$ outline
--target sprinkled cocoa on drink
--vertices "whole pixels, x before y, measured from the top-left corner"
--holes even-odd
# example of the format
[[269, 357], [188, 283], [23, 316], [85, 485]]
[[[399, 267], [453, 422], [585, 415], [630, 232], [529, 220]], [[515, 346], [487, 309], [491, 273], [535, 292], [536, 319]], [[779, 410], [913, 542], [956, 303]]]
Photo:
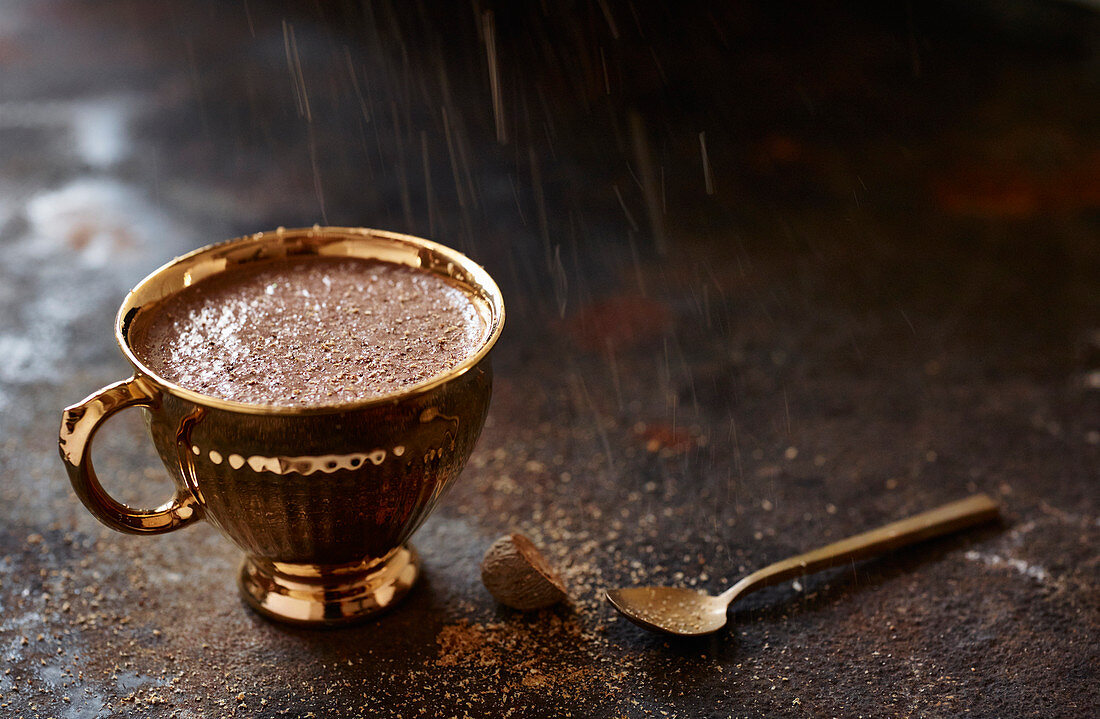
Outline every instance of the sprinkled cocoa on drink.
[[153, 371], [170, 381], [203, 394], [247, 403], [288, 406], [325, 405], [358, 401], [387, 394], [423, 382], [456, 366], [482, 346], [488, 327], [474, 298], [449, 280], [422, 270], [374, 260], [314, 257], [243, 266], [204, 280], [168, 298], [142, 315], [133, 333], [135, 352]]

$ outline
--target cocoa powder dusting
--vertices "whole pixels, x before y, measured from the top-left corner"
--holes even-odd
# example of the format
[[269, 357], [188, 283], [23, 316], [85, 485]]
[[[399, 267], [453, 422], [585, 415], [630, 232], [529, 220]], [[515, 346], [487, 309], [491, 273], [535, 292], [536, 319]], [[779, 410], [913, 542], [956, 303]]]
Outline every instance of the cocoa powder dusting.
[[249, 403], [288, 406], [330, 405], [378, 397], [423, 382], [459, 364], [483, 343], [487, 328], [474, 298], [457, 286], [432, 273], [390, 263], [352, 258], [307, 258], [241, 267], [202, 281], [174, 295], [141, 316], [133, 334], [133, 348], [154, 372], [177, 384], [210, 396]]
[[501, 621], [477, 622], [464, 618], [443, 627], [437, 636], [438, 651], [435, 667], [457, 672], [459, 686], [488, 676], [496, 677], [516, 701], [522, 702], [527, 692], [553, 688], [563, 695], [598, 690], [609, 694], [618, 693], [605, 676], [594, 666], [592, 653], [602, 640], [575, 615], [546, 611], [533, 619], [512, 617]]

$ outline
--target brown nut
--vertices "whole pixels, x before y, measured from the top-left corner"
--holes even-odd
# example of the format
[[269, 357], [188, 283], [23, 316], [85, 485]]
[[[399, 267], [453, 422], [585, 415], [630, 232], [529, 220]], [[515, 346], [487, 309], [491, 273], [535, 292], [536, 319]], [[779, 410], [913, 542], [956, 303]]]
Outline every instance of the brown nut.
[[547, 607], [566, 599], [568, 595], [560, 577], [530, 540], [521, 534], [515, 533], [499, 538], [486, 552], [481, 567], [482, 581], [491, 594], [501, 603], [512, 608], [525, 611]]

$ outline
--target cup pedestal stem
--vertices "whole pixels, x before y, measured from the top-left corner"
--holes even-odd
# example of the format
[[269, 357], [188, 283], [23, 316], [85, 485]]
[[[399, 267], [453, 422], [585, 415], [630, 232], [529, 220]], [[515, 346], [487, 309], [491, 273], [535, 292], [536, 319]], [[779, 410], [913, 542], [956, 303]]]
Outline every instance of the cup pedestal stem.
[[291, 564], [268, 561], [246, 556], [241, 565], [238, 582], [242, 596], [251, 607], [262, 615], [284, 622], [312, 626], [337, 625], [361, 621], [390, 608], [402, 599], [417, 579], [419, 572], [419, 557], [410, 544], [398, 548], [383, 558], [365, 563], [338, 565]]

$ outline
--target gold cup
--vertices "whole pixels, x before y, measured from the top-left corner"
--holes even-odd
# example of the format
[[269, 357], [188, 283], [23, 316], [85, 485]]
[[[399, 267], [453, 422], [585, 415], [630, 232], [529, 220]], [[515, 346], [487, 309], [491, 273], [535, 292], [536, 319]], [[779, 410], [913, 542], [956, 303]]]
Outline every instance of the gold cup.
[[[75, 492], [93, 515], [114, 530], [138, 534], [166, 533], [206, 518], [246, 553], [238, 577], [243, 598], [260, 613], [280, 620], [309, 625], [336, 624], [362, 619], [392, 606], [409, 590], [419, 574], [419, 558], [406, 541], [428, 516], [447, 487], [463, 468], [483, 427], [491, 392], [490, 351], [502, 329], [504, 310], [500, 289], [483, 269], [464, 255], [433, 242], [405, 235], [365, 229], [315, 227], [258, 234], [199, 249], [156, 270], [128, 293], [116, 317], [116, 341], [135, 370], [132, 378], [106, 387], [64, 411], [58, 445]], [[152, 305], [202, 279], [247, 263], [313, 255], [359, 257], [398, 263], [447, 277], [465, 289], [483, 314], [488, 329], [479, 350], [451, 370], [400, 392], [348, 404], [304, 408], [240, 403], [200, 394], [159, 377], [134, 352], [131, 333], [136, 319]], [[135, 510], [111, 498], [100, 485], [90, 460], [91, 442], [98, 427], [112, 414], [129, 407], [143, 407], [152, 440], [176, 485], [175, 498], [153, 510]]]

